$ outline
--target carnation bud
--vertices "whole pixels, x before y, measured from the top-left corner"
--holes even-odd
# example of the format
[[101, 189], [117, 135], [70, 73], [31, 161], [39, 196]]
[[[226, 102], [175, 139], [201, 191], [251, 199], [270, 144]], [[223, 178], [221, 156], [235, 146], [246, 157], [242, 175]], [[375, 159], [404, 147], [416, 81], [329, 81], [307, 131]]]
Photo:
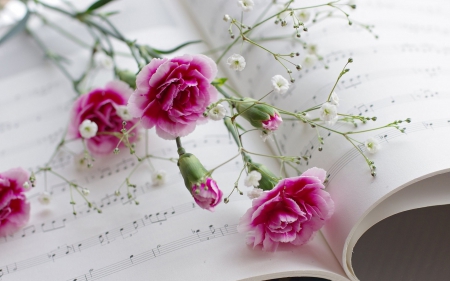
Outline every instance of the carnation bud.
[[133, 89], [137, 88], [136, 87], [136, 76], [134, 72], [127, 70], [119, 70], [118, 69], [117, 74], [120, 80], [126, 83]]
[[185, 183], [185, 185], [193, 197], [198, 206], [209, 211], [214, 211], [214, 208], [222, 201], [223, 192], [219, 188], [216, 182], [210, 177], [208, 172], [200, 162], [193, 154], [187, 153], [182, 153], [178, 161], [178, 164]]
[[272, 190], [274, 187], [278, 182], [277, 176], [270, 171], [265, 165], [259, 163], [253, 162], [252, 162], [249, 167], [249, 171], [257, 171], [261, 174], [262, 178], [259, 180], [259, 184], [258, 188], [265, 190]]
[[179, 156], [178, 165], [184, 181], [186, 188], [191, 192], [193, 186], [198, 185], [205, 180], [208, 172], [201, 163], [196, 156], [190, 153], [185, 153]]
[[264, 104], [253, 104], [259, 101], [249, 98], [244, 98], [242, 102], [236, 103], [236, 108], [239, 114], [248, 121], [256, 128], [273, 131], [277, 129], [279, 124], [281, 124], [282, 120], [278, 111], [272, 107]]

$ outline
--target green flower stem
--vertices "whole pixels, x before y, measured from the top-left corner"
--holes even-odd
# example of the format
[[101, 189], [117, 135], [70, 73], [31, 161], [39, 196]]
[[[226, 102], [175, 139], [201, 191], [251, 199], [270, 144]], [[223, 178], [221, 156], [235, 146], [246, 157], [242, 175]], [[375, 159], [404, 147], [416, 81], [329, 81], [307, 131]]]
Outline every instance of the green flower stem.
[[[49, 168], [45, 170], [52, 174], [61, 179], [69, 185], [70, 196], [71, 198], [72, 205], [74, 205], [73, 195], [72, 192], [72, 188], [76, 188], [75, 189], [86, 202], [90, 208], [92, 205], [92, 204], [78, 189], [80, 186], [68, 180], [63, 176], [58, 173], [57, 173], [50, 168]], [[96, 207], [95, 209], [98, 211], [99, 211]], [[75, 210], [74, 211], [75, 213]]]
[[243, 96], [233, 88], [227, 84], [225, 82], [224, 86], [229, 90], [233, 92], [237, 97], [242, 98], [243, 98]]
[[328, 102], [330, 101], [331, 97], [331, 96], [337, 85], [339, 81], [344, 74], [348, 72], [347, 70], [346, 72], [346, 68], [349, 63], [350, 63], [350, 59], [349, 59], [346, 64], [345, 64], [336, 81], [334, 85], [333, 86], [333, 87], [328, 96], [327, 101]]
[[[256, 24], [252, 27], [252, 30], [257, 27], [270, 20], [278, 16], [283, 13], [289, 9], [289, 5], [294, 1], [290, 1], [286, 8], [281, 11], [278, 13], [267, 18]], [[339, 0], [337, 1], [329, 2], [324, 4], [320, 4], [311, 6], [307, 6], [298, 8], [292, 8], [293, 11], [298, 10], [316, 8], [325, 6], [329, 6], [329, 4], [331, 4], [339, 2]]]
[[27, 33], [32, 37], [37, 44], [42, 50], [48, 58], [52, 60], [55, 65], [57, 66], [64, 75], [68, 79], [72, 82], [74, 90], [79, 94], [81, 93], [76, 84], [75, 83], [76, 81], [68, 71], [61, 63], [61, 59], [55, 54], [48, 49], [43, 42], [39, 39], [37, 35], [28, 28], [26, 28]]
[[228, 45], [228, 46], [222, 53], [219, 57], [220, 58], [216, 59], [216, 65], [217, 63], [218, 65], [221, 60], [226, 54], [234, 45], [239, 39], [239, 37], [235, 39], [234, 40], [231, 44]]
[[55, 11], [66, 15], [72, 17], [74, 17], [74, 14], [71, 13], [58, 7], [47, 4], [38, 0], [33, 0], [37, 3], [47, 8]]
[[384, 126], [374, 128], [365, 130], [355, 131], [351, 131], [344, 133], [344, 135], [357, 134], [362, 133], [369, 132], [382, 129], [385, 128], [391, 127], [395, 127], [396, 124], [392, 123], [388, 124]]
[[[212, 169], [208, 171], [207, 175], [212, 175], [213, 172], [217, 169], [228, 163], [236, 158], [241, 155], [241, 151], [239, 151], [238, 154], [237, 154], [228, 160], [219, 165]], [[239, 150], [241, 150], [240, 148]]]
[[[284, 177], [287, 177], [287, 174], [285, 164], [286, 163], [285, 161], [281, 161], [280, 170], [280, 175], [284, 175]], [[278, 154], [282, 155], [282, 152], [277, 139], [275, 135], [274, 136], [273, 138], [278, 152]], [[281, 172], [283, 171], [284, 173]]]
[[73, 42], [84, 48], [91, 48], [90, 44], [87, 43], [75, 36], [71, 33], [50, 21], [43, 15], [39, 13], [35, 12], [32, 13], [39, 17], [44, 24], [50, 27]]
[[284, 156], [270, 155], [262, 154], [251, 152], [242, 148], [242, 152], [243, 151], [249, 154], [259, 156], [271, 158], [280, 159], [284, 161], [295, 161], [299, 159], [298, 157], [290, 156]]
[[370, 159], [368, 159], [368, 158], [358, 146], [354, 144], [354, 143], [348, 136], [344, 135], [344, 136], [354, 147], [364, 158], [370, 169], [372, 170], [372, 163]]

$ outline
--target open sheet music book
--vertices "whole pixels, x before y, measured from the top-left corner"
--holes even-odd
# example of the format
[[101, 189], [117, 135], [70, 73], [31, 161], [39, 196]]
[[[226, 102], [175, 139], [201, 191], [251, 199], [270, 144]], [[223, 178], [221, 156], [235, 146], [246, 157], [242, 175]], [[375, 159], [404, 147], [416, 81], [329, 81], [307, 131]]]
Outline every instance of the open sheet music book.
[[[38, 187], [28, 193], [32, 208], [30, 222], [23, 230], [0, 240], [0, 280], [258, 280], [294, 276], [320, 277], [331, 280], [359, 280], [352, 267], [352, 250], [363, 233], [379, 221], [406, 210], [450, 203], [448, 187], [450, 163], [450, 112], [449, 70], [450, 60], [450, 4], [445, 1], [367, 1], [358, 4], [352, 19], [375, 25], [379, 39], [356, 25], [349, 27], [344, 19], [331, 19], [309, 27], [309, 32], [302, 35], [308, 43], [318, 44], [328, 69], [318, 62], [295, 74], [296, 81], [285, 96], [269, 96], [270, 102], [277, 106], [293, 110], [302, 110], [325, 100], [339, 72], [349, 57], [354, 59], [351, 70], [336, 87], [341, 99], [340, 111], [378, 117], [376, 125], [411, 117], [413, 123], [405, 124], [406, 134], [393, 129], [366, 133], [361, 140], [371, 136], [379, 137], [383, 147], [373, 158], [377, 166], [377, 177], [372, 178], [363, 158], [344, 140], [332, 132], [321, 131], [325, 144], [319, 153], [316, 133], [297, 122], [285, 121], [275, 136], [283, 154], [305, 156], [309, 159], [299, 167], [302, 171], [315, 166], [328, 170], [329, 178], [326, 187], [336, 205], [335, 214], [309, 244], [299, 247], [286, 246], [273, 253], [245, 247], [245, 235], [236, 232], [239, 219], [252, 204], [245, 196], [233, 195], [228, 205], [220, 204], [214, 213], [199, 209], [185, 188], [182, 179], [173, 163], [154, 161], [154, 165], [168, 171], [168, 183], [164, 186], [152, 186], [149, 169], [144, 164], [131, 177], [137, 185], [133, 197], [141, 203], [137, 207], [126, 197], [114, 196], [114, 192], [137, 162], [135, 158], [126, 154], [97, 159], [91, 170], [81, 172], [77, 169], [72, 152], [82, 150], [75, 145], [55, 158], [55, 169], [91, 190], [90, 199], [104, 211], [100, 216], [77, 199], [77, 217], [72, 214], [67, 184], [51, 176], [38, 179]], [[34, 168], [46, 162], [63, 133], [73, 96], [70, 84], [56, 68], [44, 60], [32, 41], [23, 35], [1, 46], [0, 109], [0, 170], [18, 166]], [[109, 8], [123, 11], [115, 20], [130, 36], [156, 47], [168, 48], [188, 40], [202, 38], [209, 47], [219, 46], [229, 41], [227, 24], [222, 21], [223, 14], [240, 15], [235, 1], [180, 0], [176, 1], [116, 1]], [[270, 77], [284, 72], [268, 54], [254, 48], [236, 46], [232, 51], [241, 52], [248, 62], [244, 72], [234, 74], [225, 69], [223, 61], [219, 66], [239, 91], [254, 98], [260, 97], [270, 89]], [[236, 146], [224, 127], [210, 121], [182, 140], [186, 150], [195, 154], [209, 169], [236, 154]], [[232, 161], [213, 174], [224, 193], [229, 192], [242, 166], [241, 161]], [[176, 157], [176, 148], [173, 142], [161, 140], [151, 130], [149, 152], [157, 156]], [[274, 141], [262, 142], [258, 133], [245, 135], [245, 142], [254, 152], [277, 153]], [[81, 68], [82, 51], [70, 49], [62, 42], [57, 47], [71, 55], [73, 66]], [[45, 181], [53, 197], [51, 205], [43, 206], [36, 201]], [[35, 30], [50, 43], [57, 36], [37, 25]], [[278, 52], [305, 51], [288, 41]], [[260, 0], [248, 22], [271, 2]], [[201, 52], [205, 47], [191, 46], [186, 52]], [[280, 164], [264, 162], [278, 172]], [[132, 61], [124, 58], [122, 62], [132, 66]], [[61, 25], [73, 23], [60, 20]]]

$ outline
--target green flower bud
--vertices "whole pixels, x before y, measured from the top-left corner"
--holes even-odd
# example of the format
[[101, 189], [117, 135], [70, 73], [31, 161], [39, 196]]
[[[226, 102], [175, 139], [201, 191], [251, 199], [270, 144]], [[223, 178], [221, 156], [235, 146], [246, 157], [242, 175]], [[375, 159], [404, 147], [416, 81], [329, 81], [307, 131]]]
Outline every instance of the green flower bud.
[[272, 190], [274, 187], [278, 182], [279, 181], [277, 176], [270, 171], [265, 165], [258, 163], [251, 163], [249, 167], [250, 172], [254, 170], [259, 172], [260, 173], [262, 177], [260, 181], [259, 180], [259, 184], [258, 188], [260, 188], [264, 190]]
[[261, 129], [273, 131], [277, 129], [280, 124], [281, 124], [282, 120], [278, 111], [272, 107], [264, 104], [254, 104], [259, 101], [249, 98], [244, 98], [243, 101], [245, 102], [236, 102], [236, 108], [239, 114], [248, 121], [256, 128]]
[[128, 84], [132, 89], [136, 89], [136, 74], [128, 70], [119, 70], [118, 69], [117, 74], [120, 80]]
[[206, 176], [207, 176], [208, 172], [200, 162], [197, 157], [190, 153], [185, 153], [179, 156], [178, 165], [184, 181], [186, 187], [191, 194], [192, 187], [196, 185], [200, 185], [204, 181]]

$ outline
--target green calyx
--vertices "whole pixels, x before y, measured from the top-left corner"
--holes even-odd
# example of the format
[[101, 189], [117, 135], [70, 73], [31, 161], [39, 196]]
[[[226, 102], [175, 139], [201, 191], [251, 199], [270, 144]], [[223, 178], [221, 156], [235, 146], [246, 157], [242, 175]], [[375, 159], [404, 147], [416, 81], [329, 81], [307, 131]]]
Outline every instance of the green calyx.
[[137, 88], [136, 87], [136, 74], [128, 70], [117, 70], [117, 74], [120, 80], [126, 83], [133, 89]]
[[266, 191], [271, 190], [275, 187], [279, 180], [277, 176], [270, 171], [265, 165], [257, 163], [249, 163], [249, 171], [257, 171], [261, 174], [262, 178], [259, 182], [259, 184], [258, 188], [260, 188]]
[[201, 163], [196, 156], [190, 153], [185, 153], [179, 156], [178, 165], [183, 178], [186, 187], [191, 193], [192, 186], [201, 184], [205, 179], [208, 173], [208, 172]]
[[245, 98], [240, 100], [245, 102], [236, 102], [236, 108], [239, 114], [248, 121], [256, 128], [263, 129], [263, 125], [262, 122], [270, 119], [270, 117], [276, 115], [274, 114], [280, 115], [277, 110], [267, 105], [263, 104], [254, 104], [259, 101], [249, 98]]

